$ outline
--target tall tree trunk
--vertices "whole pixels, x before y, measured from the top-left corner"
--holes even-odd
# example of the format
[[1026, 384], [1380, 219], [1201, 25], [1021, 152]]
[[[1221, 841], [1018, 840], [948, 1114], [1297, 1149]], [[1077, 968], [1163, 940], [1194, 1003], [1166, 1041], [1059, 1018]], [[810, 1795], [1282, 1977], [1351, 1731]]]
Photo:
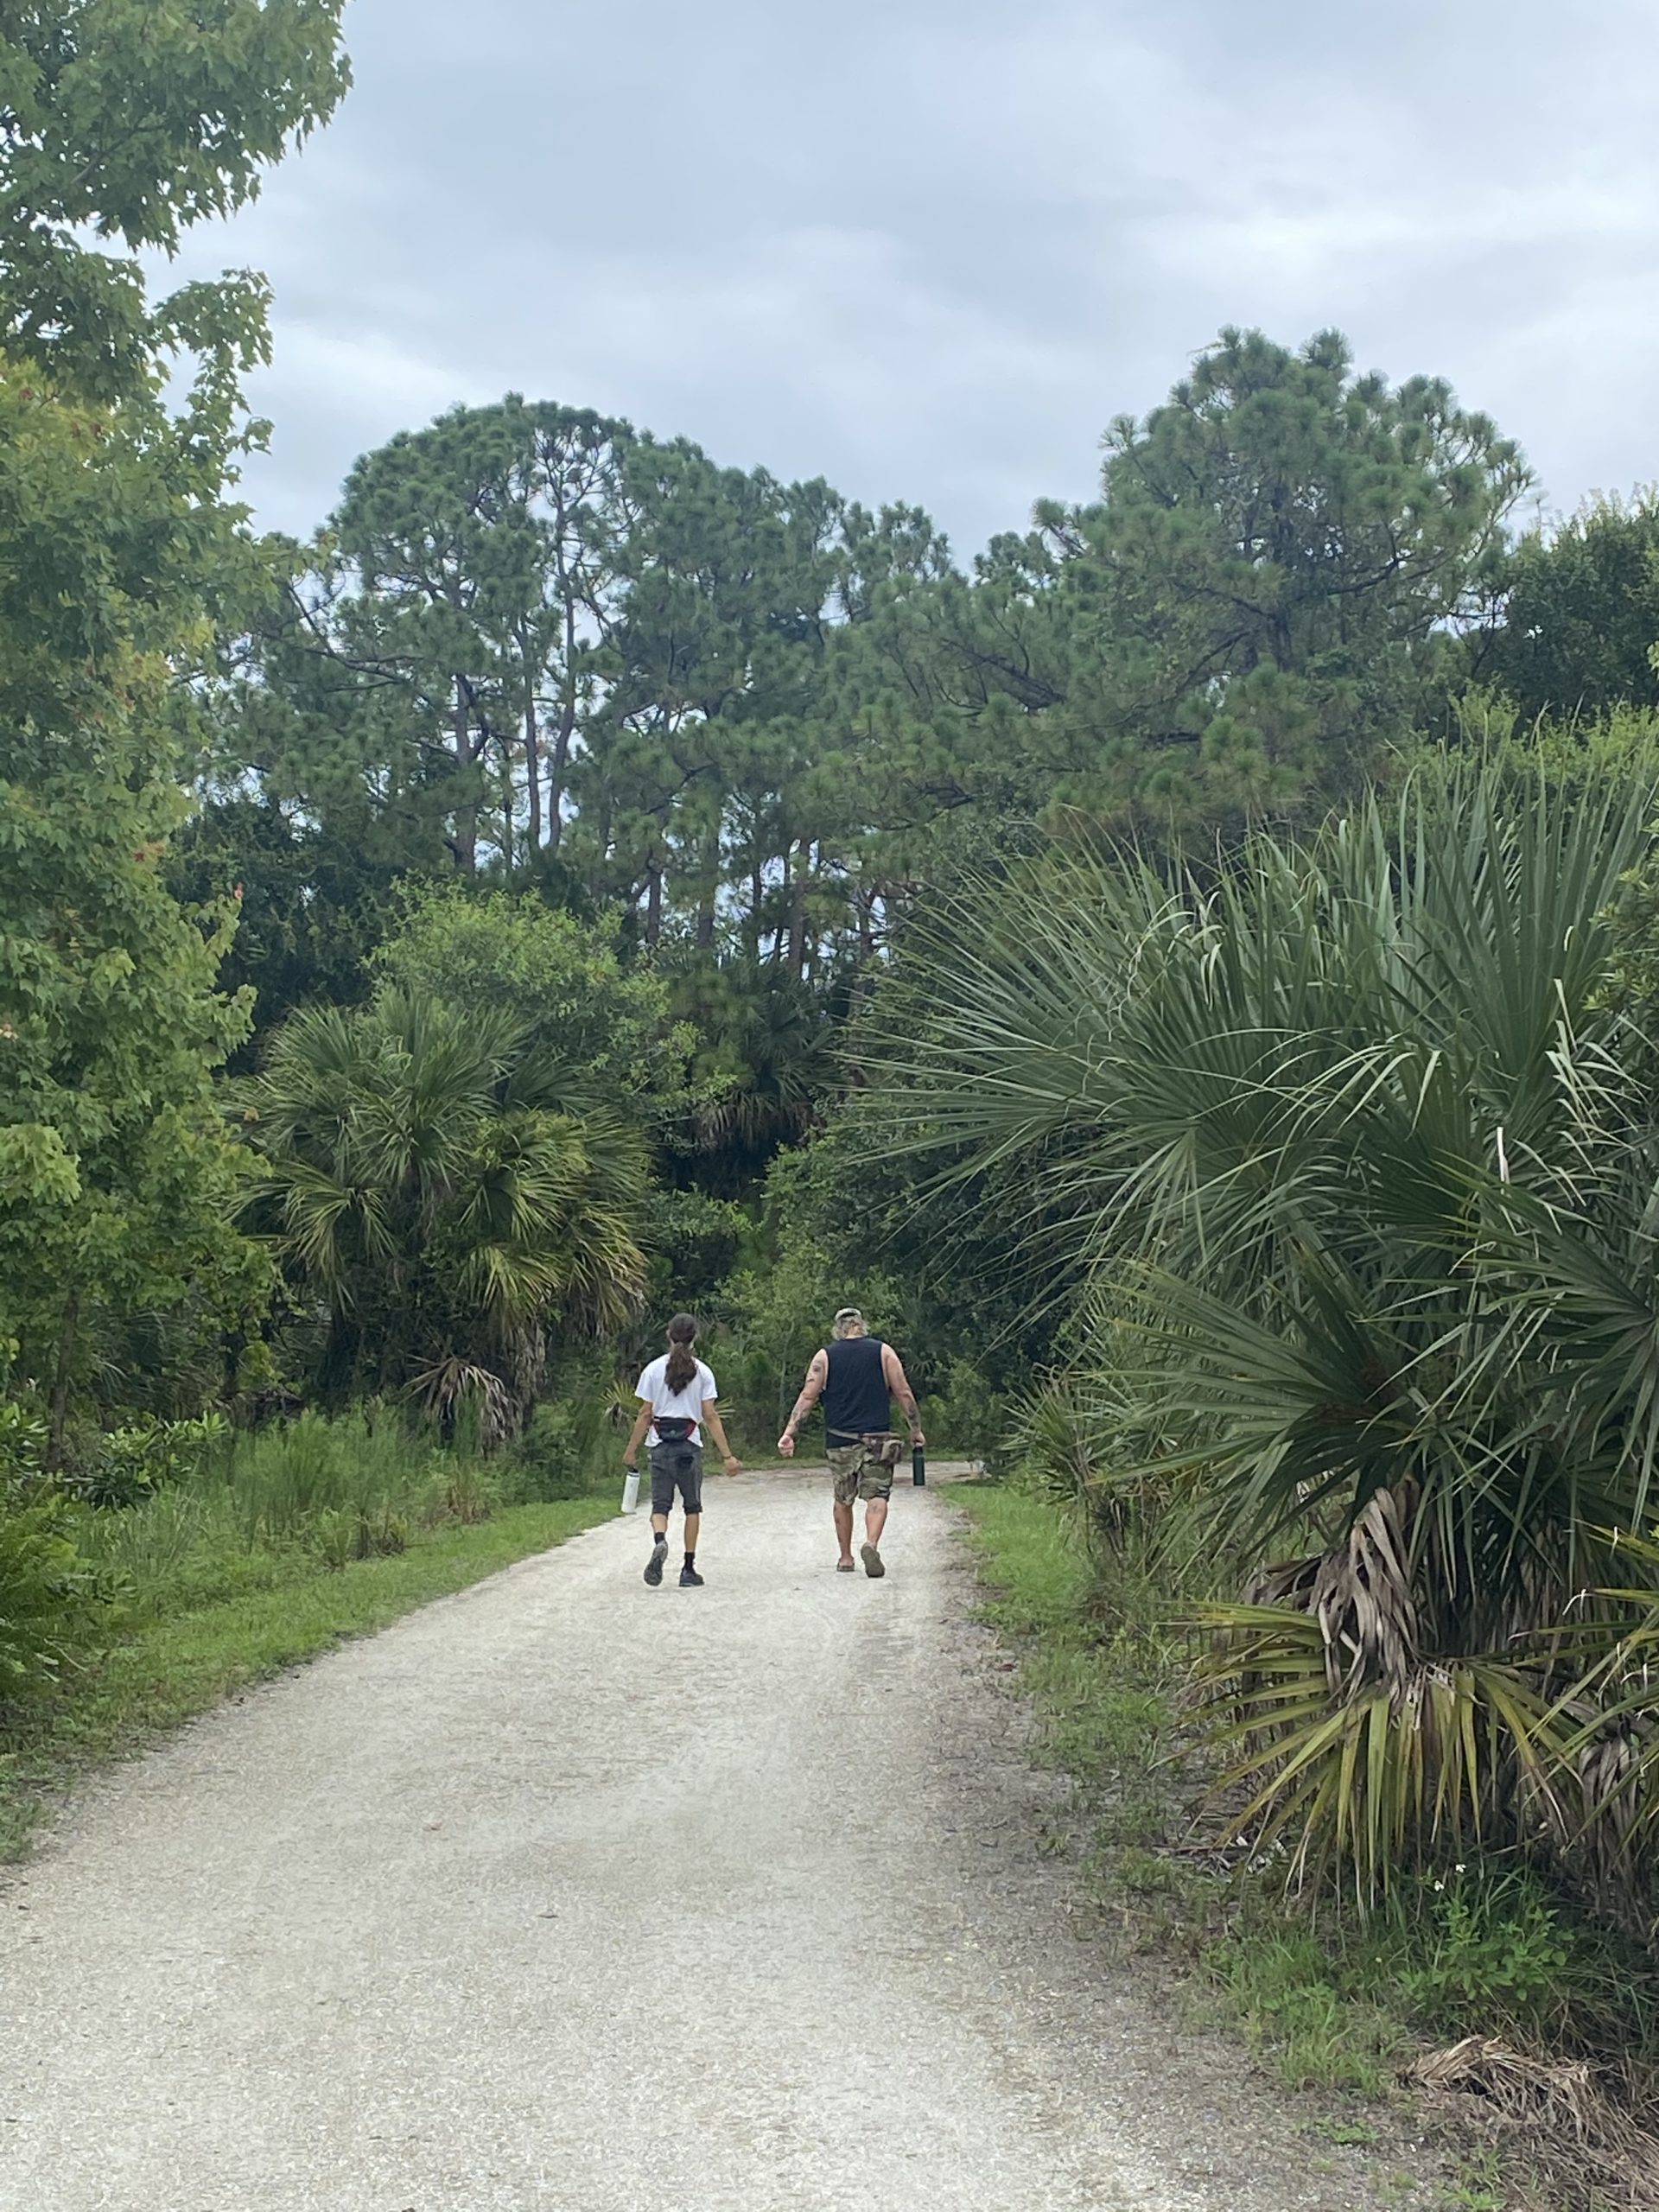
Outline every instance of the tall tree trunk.
[[654, 949], [661, 940], [664, 906], [664, 873], [660, 865], [654, 862], [649, 873], [645, 938], [647, 945]]
[[[860, 882], [855, 896], [859, 950], [859, 960], [853, 983], [848, 1031], [855, 1039], [858, 1034], [858, 1019], [873, 997], [875, 986], [875, 940], [874, 918], [877, 894], [867, 883]], [[861, 1059], [853, 1059], [847, 1067], [849, 1086], [856, 1090], [868, 1086], [868, 1075]]]
[[716, 822], [705, 841], [701, 866], [695, 942], [701, 951], [711, 950], [715, 944], [721, 875], [721, 825]]
[[772, 945], [767, 958], [769, 965], [780, 964], [784, 959], [788, 937], [788, 919], [792, 909], [793, 864], [794, 848], [792, 840], [785, 838], [781, 857], [782, 871], [779, 908], [773, 928]]
[[531, 858], [542, 849], [543, 842], [541, 766], [537, 716], [533, 689], [528, 689], [524, 719], [524, 752], [527, 768], [528, 815], [528, 841]]
[[561, 562], [561, 588], [563, 601], [564, 626], [563, 693], [550, 776], [548, 817], [548, 849], [556, 854], [562, 836], [563, 790], [579, 714], [576, 671], [578, 644], [575, 595], [564, 579]]
[[806, 900], [810, 872], [812, 845], [809, 838], [800, 840], [799, 855], [800, 864], [795, 873], [792, 884], [789, 920], [790, 970], [798, 981], [804, 979], [807, 963], [808, 950], [806, 940]]
[[583, 887], [595, 904], [609, 905], [632, 899], [634, 895], [630, 872], [625, 878], [619, 862], [615, 841], [615, 809], [613, 797], [601, 787], [601, 796], [594, 809], [592, 856]]
[[549, 773], [547, 849], [557, 853], [563, 831], [563, 798], [570, 750], [575, 734], [577, 711], [575, 699], [568, 697], [562, 709]]
[[[454, 715], [454, 743], [458, 775], [464, 779], [463, 789], [470, 791], [473, 783], [472, 715], [470, 690], [464, 675], [455, 677], [455, 702]], [[477, 807], [475, 799], [469, 797], [456, 807], [454, 845], [458, 866], [466, 875], [476, 874], [477, 834]]]
[[46, 1471], [54, 1475], [60, 1472], [64, 1461], [73, 1358], [78, 1338], [80, 1300], [77, 1292], [71, 1292], [65, 1305], [60, 1327], [58, 1347], [48, 1410], [48, 1430], [45, 1462]]

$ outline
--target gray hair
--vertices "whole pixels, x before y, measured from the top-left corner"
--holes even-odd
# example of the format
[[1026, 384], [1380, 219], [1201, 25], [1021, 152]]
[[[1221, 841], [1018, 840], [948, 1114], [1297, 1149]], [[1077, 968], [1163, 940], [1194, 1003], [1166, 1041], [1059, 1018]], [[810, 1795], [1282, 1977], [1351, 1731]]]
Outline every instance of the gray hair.
[[836, 1315], [833, 1325], [833, 1335], [837, 1340], [864, 1332], [866, 1325], [863, 1315], [858, 1308], [848, 1307], [840, 1310]]

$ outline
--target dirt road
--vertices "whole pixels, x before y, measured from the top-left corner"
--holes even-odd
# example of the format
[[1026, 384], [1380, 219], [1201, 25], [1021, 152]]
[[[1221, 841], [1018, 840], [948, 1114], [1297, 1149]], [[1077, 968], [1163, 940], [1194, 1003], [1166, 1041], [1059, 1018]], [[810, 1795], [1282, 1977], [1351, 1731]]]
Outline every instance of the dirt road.
[[712, 1491], [700, 1592], [642, 1586], [643, 1521], [618, 1522], [247, 1698], [86, 1794], [34, 1866], [0, 1886], [0, 2206], [17, 2212], [1371, 2212], [1365, 2168], [1306, 2137], [1236, 2054], [1179, 2037], [1159, 2006], [1071, 1932], [1071, 1873], [1037, 1848], [1045, 1783], [1021, 1757], [1019, 1713], [970, 1616], [972, 1592], [948, 1503], [937, 1491], [898, 1495], [885, 1582], [836, 1575], [823, 1477], [751, 1477]]

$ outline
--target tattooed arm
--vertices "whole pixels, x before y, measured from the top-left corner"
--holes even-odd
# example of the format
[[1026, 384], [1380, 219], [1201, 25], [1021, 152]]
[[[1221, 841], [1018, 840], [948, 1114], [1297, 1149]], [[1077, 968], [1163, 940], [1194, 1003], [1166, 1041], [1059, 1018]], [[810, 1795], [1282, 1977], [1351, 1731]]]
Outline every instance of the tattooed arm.
[[826, 1352], [820, 1349], [810, 1363], [804, 1387], [779, 1443], [779, 1452], [787, 1459], [794, 1456], [799, 1429], [820, 1398], [828, 1377], [828, 1360]]

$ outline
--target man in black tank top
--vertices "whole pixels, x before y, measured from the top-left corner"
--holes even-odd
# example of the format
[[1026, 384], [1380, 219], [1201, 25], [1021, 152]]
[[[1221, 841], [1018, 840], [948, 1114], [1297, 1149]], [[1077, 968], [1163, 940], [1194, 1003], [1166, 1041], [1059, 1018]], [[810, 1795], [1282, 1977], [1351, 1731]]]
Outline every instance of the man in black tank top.
[[868, 1334], [862, 1315], [850, 1307], [836, 1315], [832, 1340], [810, 1363], [805, 1383], [779, 1445], [785, 1458], [793, 1458], [799, 1428], [820, 1397], [824, 1406], [827, 1455], [834, 1484], [834, 1515], [839, 1546], [837, 1572], [855, 1573], [852, 1543], [855, 1501], [866, 1503], [866, 1527], [861, 1554], [867, 1574], [879, 1580], [887, 1572], [880, 1545], [889, 1508], [894, 1469], [902, 1449], [902, 1440], [892, 1433], [892, 1400], [896, 1397], [905, 1410], [913, 1445], [925, 1444], [916, 1399], [899, 1357], [888, 1344]]

